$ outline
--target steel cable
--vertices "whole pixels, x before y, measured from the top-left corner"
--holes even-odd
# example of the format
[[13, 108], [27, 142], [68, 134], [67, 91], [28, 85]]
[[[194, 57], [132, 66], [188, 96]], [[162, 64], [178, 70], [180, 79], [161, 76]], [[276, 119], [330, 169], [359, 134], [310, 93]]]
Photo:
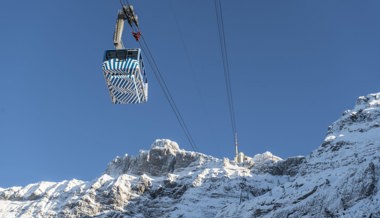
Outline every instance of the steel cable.
[[[198, 151], [198, 148], [183, 118], [176, 104], [162, 75], [160, 71], [152, 53], [143, 35], [141, 35], [141, 40], [138, 41], [139, 44], [145, 55], [146, 56], [150, 66], [165, 96], [181, 127], [187, 139], [194, 151]], [[127, 6], [130, 6], [129, 0], [125, 0]], [[133, 25], [131, 30], [136, 31], [134, 26]], [[123, 6], [122, 0], [119, 1]]]
[[143, 50], [153, 71], [156, 78], [161, 88], [164, 93], [165, 97], [170, 105], [178, 121], [186, 136], [186, 137], [194, 151], [198, 151], [198, 149], [192, 136], [179, 110], [174, 100], [160, 71], [148, 45], [147, 44], [145, 39], [142, 34], [141, 39], [141, 41], [139, 41], [140, 46]]
[[222, 9], [220, 0], [215, 0], [215, 8], [217, 17], [218, 31], [220, 43], [220, 47], [222, 56], [223, 68], [224, 72], [225, 84], [226, 87], [228, 104], [230, 116], [230, 120], [232, 127], [232, 131], [235, 145], [237, 146], [237, 131], [235, 113], [231, 84], [229, 65], [227, 51], [225, 35]]

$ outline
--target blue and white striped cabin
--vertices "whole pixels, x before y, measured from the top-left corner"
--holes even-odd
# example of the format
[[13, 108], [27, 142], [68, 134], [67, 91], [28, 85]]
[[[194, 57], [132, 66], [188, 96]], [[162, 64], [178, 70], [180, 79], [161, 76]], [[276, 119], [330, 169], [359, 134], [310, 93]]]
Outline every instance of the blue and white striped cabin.
[[105, 51], [104, 61], [102, 67], [105, 78], [111, 97], [113, 104], [131, 104], [142, 103], [147, 102], [148, 98], [148, 84], [146, 76], [143, 62], [141, 54], [141, 49], [131, 49], [109, 50]]

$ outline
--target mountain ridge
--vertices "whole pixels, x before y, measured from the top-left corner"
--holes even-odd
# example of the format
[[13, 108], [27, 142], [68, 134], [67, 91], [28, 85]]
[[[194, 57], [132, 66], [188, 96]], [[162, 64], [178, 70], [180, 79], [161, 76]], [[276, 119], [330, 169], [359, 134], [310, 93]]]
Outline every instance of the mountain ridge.
[[60, 182], [42, 182], [21, 187], [0, 188], [0, 218], [25, 217], [98, 217], [102, 218], [149, 217], [276, 217], [380, 217], [380, 196], [378, 192], [380, 169], [380, 92], [359, 97], [354, 108], [343, 113], [341, 117], [328, 128], [326, 136], [322, 144], [308, 155], [288, 158], [284, 160], [268, 152], [247, 158], [244, 164], [238, 164], [226, 158], [220, 159], [200, 153], [182, 150], [175, 142], [165, 139], [156, 140], [148, 151], [142, 151], [136, 156], [117, 157], [109, 163], [103, 175], [91, 181], [67, 180]]

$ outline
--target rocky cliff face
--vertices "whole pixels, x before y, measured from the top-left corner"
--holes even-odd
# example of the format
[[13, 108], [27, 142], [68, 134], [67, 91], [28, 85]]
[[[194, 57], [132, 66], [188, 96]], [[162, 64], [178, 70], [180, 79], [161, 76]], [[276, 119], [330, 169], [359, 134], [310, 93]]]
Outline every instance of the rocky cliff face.
[[143, 151], [137, 156], [117, 157], [110, 163], [102, 176], [89, 182], [75, 180], [59, 182], [43, 182], [22, 187], [14, 187], [0, 190], [0, 218], [25, 217], [68, 217], [98, 217], [102, 218], [145, 217], [271, 217], [364, 217], [372, 218], [380, 217], [380, 196], [379, 192], [380, 160], [380, 94], [372, 94], [365, 97], [360, 97], [353, 110], [345, 111], [340, 119], [333, 123], [329, 128], [325, 139], [321, 146], [306, 157], [294, 157], [283, 160], [269, 153], [257, 155], [244, 164], [238, 165], [227, 159], [222, 160], [198, 153], [181, 150], [177, 144], [169, 140], [156, 140], [149, 151]]
[[133, 157], [126, 155], [124, 158], [118, 157], [110, 163], [105, 173], [112, 176], [117, 176], [123, 174], [133, 174], [137, 175], [148, 174], [154, 176], [163, 176], [173, 172], [178, 169], [185, 168], [190, 166], [190, 164], [205, 160], [207, 157], [201, 154], [192, 152], [187, 152], [183, 150], [180, 150], [178, 144], [169, 140], [157, 140], [151, 147], [151, 149], [147, 152], [141, 152], [138, 157]]

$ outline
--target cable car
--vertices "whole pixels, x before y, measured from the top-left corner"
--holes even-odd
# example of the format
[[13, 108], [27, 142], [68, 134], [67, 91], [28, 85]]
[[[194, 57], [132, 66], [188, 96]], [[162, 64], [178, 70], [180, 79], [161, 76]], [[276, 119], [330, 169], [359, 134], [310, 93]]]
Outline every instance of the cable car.
[[114, 104], [134, 104], [147, 102], [148, 98], [148, 84], [146, 76], [142, 57], [140, 48], [136, 48], [132, 49], [125, 49], [107, 50], [105, 53], [102, 67], [105, 79], [110, 93], [111, 99]]
[[106, 50], [103, 61], [102, 68], [107, 86], [113, 103], [116, 104], [134, 104], [147, 102], [148, 98], [148, 84], [140, 48], [125, 48], [122, 39], [125, 19], [134, 31], [136, 27], [138, 32], [132, 32], [134, 37], [138, 42], [141, 35], [139, 28], [137, 16], [134, 12], [132, 5], [128, 5], [119, 10], [114, 33], [114, 50]]

